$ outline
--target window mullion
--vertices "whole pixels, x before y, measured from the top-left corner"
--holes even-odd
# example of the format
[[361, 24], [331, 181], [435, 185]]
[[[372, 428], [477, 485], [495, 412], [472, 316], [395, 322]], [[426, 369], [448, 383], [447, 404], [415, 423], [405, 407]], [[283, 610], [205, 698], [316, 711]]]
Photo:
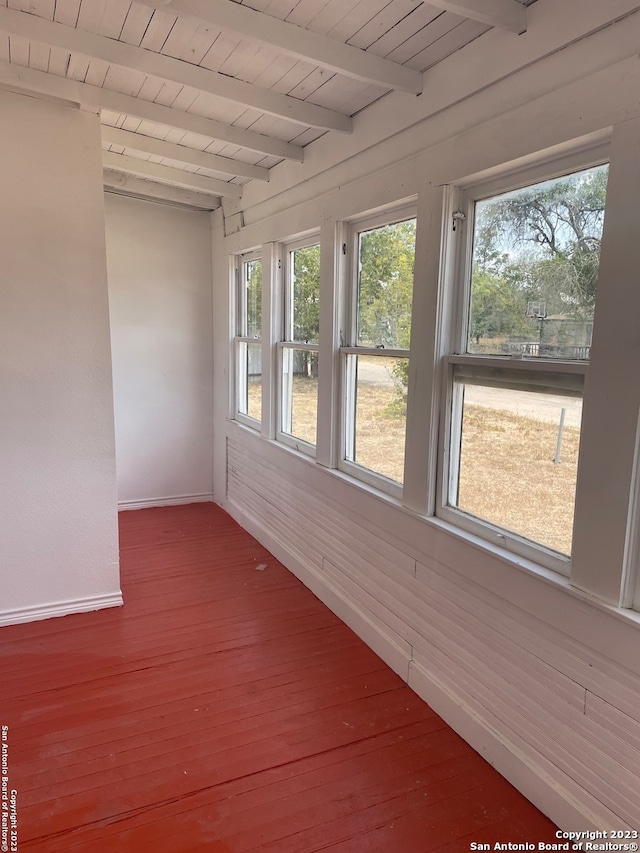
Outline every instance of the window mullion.
[[443, 231], [444, 212], [449, 202], [451, 190], [440, 187], [430, 187], [419, 194], [418, 201], [414, 280], [411, 326], [412, 330], [408, 377], [408, 386], [411, 390], [407, 402], [407, 414], [403, 498], [403, 504], [416, 512], [432, 514], [434, 510], [435, 476], [437, 461], [437, 445], [440, 379], [437, 368], [439, 349], [438, 335], [443, 326], [437, 318], [442, 309], [441, 253], [449, 250], [449, 238]]
[[292, 396], [293, 368], [294, 350], [287, 346], [283, 345], [280, 348], [280, 367], [279, 374], [281, 378], [281, 385], [279, 397], [280, 401], [281, 413], [279, 428], [284, 433], [291, 434], [292, 428]]
[[318, 356], [318, 419], [316, 461], [327, 468], [337, 467], [340, 438], [340, 394], [341, 384], [340, 357], [340, 333], [344, 323], [344, 313], [341, 306], [345, 277], [346, 253], [346, 226], [342, 223], [328, 222], [321, 227], [320, 292], [320, 328]]
[[614, 127], [599, 275], [591, 361], [585, 385], [581, 449], [577, 484], [572, 567], [572, 584], [615, 606], [620, 605], [625, 589], [632, 585], [625, 575], [638, 569], [629, 561], [637, 550], [628, 540], [629, 509], [636, 486], [633, 480], [640, 406], [640, 362], [637, 351], [638, 270], [640, 266], [640, 243], [635, 225], [640, 194], [640, 119], [634, 119]]
[[263, 246], [262, 262], [263, 266], [262, 279], [262, 322], [261, 326], [262, 348], [262, 435], [267, 438], [274, 439], [276, 434], [277, 357], [276, 344], [280, 340], [282, 325], [281, 299], [279, 295], [281, 291], [282, 265], [280, 245], [276, 243], [268, 243]]
[[[234, 378], [231, 403], [232, 416], [255, 429], [259, 427], [261, 416], [262, 369], [261, 342], [259, 337], [255, 335], [255, 323], [257, 312], [261, 310], [261, 304], [257, 300], [256, 288], [252, 289], [253, 300], [249, 300], [249, 284], [259, 276], [261, 291], [261, 279], [262, 265], [260, 252], [251, 252], [235, 257], [234, 262], [233, 281], [235, 313], [233, 320], [234, 335], [232, 349], [232, 359], [234, 370]], [[250, 370], [259, 371], [260, 382], [256, 384], [258, 389], [255, 393], [251, 393]]]

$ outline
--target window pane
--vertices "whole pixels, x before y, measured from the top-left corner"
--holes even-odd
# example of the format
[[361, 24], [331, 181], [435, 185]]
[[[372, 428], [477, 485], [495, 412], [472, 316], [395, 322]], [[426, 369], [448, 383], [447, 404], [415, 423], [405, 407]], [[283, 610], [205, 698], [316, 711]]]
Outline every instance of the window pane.
[[350, 397], [349, 413], [347, 419], [347, 438], [346, 459], [399, 483], [403, 482], [405, 443], [406, 411], [406, 397], [409, 359], [349, 355], [347, 370]]
[[251, 337], [261, 338], [261, 330], [262, 312], [261, 308], [262, 286], [262, 261], [257, 259], [244, 263], [244, 274], [246, 309], [246, 331], [241, 329], [241, 334]]
[[359, 233], [359, 260], [357, 345], [401, 349], [409, 349], [414, 265], [416, 220], [411, 219], [405, 221]]
[[314, 245], [297, 250], [291, 253], [290, 259], [291, 265], [291, 291], [290, 300], [291, 322], [287, 338], [300, 342], [317, 343], [319, 339], [319, 303], [320, 273], [320, 245]]
[[608, 166], [601, 166], [478, 202], [475, 207], [473, 263], [467, 352], [485, 354], [506, 354], [565, 359], [588, 359], [590, 354], [608, 171]]
[[582, 402], [579, 398], [454, 382], [454, 412], [462, 410], [457, 441], [459, 454], [454, 462], [450, 502], [463, 511], [564, 554], [570, 554], [571, 546]]
[[285, 347], [283, 351], [282, 412], [282, 421], [281, 428], [283, 432], [313, 445], [316, 445], [318, 376], [318, 352]]
[[238, 342], [238, 385], [239, 393], [238, 406], [239, 412], [260, 421], [261, 417], [262, 379], [262, 369], [261, 364], [262, 352], [260, 343]]

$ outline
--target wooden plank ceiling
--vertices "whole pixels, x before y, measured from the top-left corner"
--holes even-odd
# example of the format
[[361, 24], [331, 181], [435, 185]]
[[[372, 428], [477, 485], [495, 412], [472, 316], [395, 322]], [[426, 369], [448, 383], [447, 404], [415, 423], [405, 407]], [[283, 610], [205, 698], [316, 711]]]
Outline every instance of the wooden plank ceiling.
[[423, 91], [424, 71], [495, 26], [517, 34], [526, 30], [526, 8], [533, 0], [321, 0], [157, 0], [156, 6], [122, 0], [0, 0], [0, 86], [70, 101], [101, 112], [105, 187], [118, 191], [213, 210], [224, 198], [239, 199], [246, 181], [268, 181], [270, 168], [287, 159], [303, 161], [305, 147], [326, 133], [349, 134], [353, 116], [395, 90], [418, 96]]

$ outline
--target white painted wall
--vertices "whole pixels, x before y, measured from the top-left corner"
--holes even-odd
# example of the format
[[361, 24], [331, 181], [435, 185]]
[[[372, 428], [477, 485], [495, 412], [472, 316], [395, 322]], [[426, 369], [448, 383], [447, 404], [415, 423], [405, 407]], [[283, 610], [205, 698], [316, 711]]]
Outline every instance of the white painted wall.
[[[535, 19], [553, 0], [540, 0], [530, 8], [532, 24], [525, 38], [492, 33], [427, 73], [429, 88], [419, 101], [402, 96], [384, 99], [356, 119], [354, 137], [336, 145], [328, 136], [312, 147], [304, 163], [275, 167], [270, 185], [248, 188], [242, 203], [245, 228], [225, 238], [221, 211], [213, 216], [215, 333], [215, 498], [360, 635], [498, 769], [566, 830], [639, 828], [640, 817], [640, 617], [592, 598], [560, 576], [528, 566], [426, 514], [425, 488], [412, 488], [407, 508], [226, 418], [229, 413], [229, 255], [319, 227], [330, 235], [340, 221], [417, 194], [421, 247], [416, 256], [417, 299], [426, 312], [435, 311], [442, 232], [442, 185], [464, 181], [469, 175], [488, 174], [508, 163], [519, 167], [552, 146], [558, 155], [576, 144], [589, 146], [613, 133], [618, 211], [627, 224], [614, 242], [628, 258], [635, 258], [631, 235], [640, 229], [640, 217], [631, 228], [629, 199], [624, 197], [624, 171], [636, 187], [639, 131], [625, 126], [640, 115], [639, 13], [591, 36], [598, 15], [611, 12], [598, 2], [556, 2], [558, 27], [537, 30]], [[419, 412], [426, 430], [439, 400], [432, 378], [435, 346], [423, 342], [433, 324], [428, 315], [421, 335], [412, 338], [412, 361], [418, 362]], [[618, 386], [619, 363], [606, 352], [615, 349], [616, 327], [609, 327], [588, 407], [606, 410], [607, 384]], [[608, 514], [596, 511], [608, 481], [600, 481], [589, 523], [606, 543]], [[610, 255], [603, 275], [613, 279], [630, 265]], [[601, 561], [619, 557], [602, 547], [596, 556]], [[614, 288], [603, 301], [616, 314]], [[533, 63], [532, 44], [544, 58]], [[467, 58], [474, 73], [461, 73]], [[573, 43], [560, 52], [558, 39]], [[637, 288], [633, 316], [640, 310]], [[462, 91], [479, 83], [480, 92]]]
[[115, 410], [118, 493], [119, 504], [126, 507], [212, 498], [212, 344], [211, 249], [209, 215], [106, 193], [105, 202]]
[[99, 122], [97, 116], [12, 93], [0, 92], [0, 497], [0, 625], [120, 603], [113, 414]]

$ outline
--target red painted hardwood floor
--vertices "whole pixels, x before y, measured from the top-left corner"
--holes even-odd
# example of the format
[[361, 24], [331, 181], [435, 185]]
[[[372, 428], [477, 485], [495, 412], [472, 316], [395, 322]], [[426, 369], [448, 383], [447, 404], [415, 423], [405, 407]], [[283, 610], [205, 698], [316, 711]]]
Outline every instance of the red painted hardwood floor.
[[17, 789], [18, 851], [78, 851], [130, 853], [181, 851], [303, 853], [322, 850], [344, 853], [424, 853], [428, 851], [470, 851], [472, 842], [536, 842], [554, 839], [555, 827], [473, 751], [345, 626], [265, 550], [222, 511], [209, 503], [121, 513], [122, 578], [125, 607], [0, 629], [1, 698], [0, 721], [7, 729], [9, 789]]

